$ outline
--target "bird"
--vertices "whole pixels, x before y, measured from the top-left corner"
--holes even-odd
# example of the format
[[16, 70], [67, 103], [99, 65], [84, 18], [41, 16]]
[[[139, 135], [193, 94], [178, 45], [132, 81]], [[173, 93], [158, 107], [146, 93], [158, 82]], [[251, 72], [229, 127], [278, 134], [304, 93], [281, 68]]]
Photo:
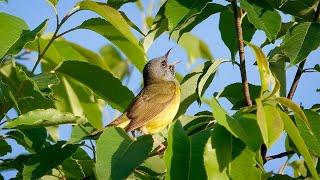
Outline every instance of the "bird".
[[[168, 57], [171, 49], [164, 55], [150, 60], [145, 66], [143, 70], [143, 75], [144, 87], [133, 100], [121, 116], [117, 118], [105, 127], [108, 127], [119, 127], [124, 128], [126, 132], [132, 132], [133, 137], [135, 138], [135, 130], [142, 134], [155, 134], [159, 132], [172, 122], [179, 108], [180, 102], [180, 96], [181, 92], [179, 83], [175, 77], [175, 65], [181, 61], [176, 61], [170, 64], [168, 61]], [[91, 136], [103, 133], [104, 127], [93, 132]]]

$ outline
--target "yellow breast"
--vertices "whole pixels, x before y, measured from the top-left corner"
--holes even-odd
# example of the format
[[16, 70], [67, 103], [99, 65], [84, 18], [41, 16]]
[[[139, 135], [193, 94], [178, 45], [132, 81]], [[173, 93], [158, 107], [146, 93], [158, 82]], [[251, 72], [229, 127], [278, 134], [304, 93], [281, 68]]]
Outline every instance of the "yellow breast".
[[175, 97], [172, 101], [163, 111], [153, 118], [153, 119], [143, 126], [140, 128], [143, 128], [143, 132], [147, 134], [154, 134], [159, 132], [163, 129], [172, 121], [176, 114], [179, 108], [180, 102], [180, 86], [177, 81], [176, 84], [176, 93]]

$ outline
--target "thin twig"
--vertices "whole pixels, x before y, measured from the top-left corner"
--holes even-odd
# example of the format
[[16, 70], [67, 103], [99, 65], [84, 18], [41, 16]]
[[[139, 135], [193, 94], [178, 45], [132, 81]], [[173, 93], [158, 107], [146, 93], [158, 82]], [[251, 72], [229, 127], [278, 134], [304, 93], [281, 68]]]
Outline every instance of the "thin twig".
[[243, 39], [241, 23], [241, 13], [239, 16], [238, 11], [237, 0], [232, 0], [231, 2], [232, 4], [234, 15], [237, 33], [238, 41], [239, 52], [240, 62], [240, 69], [242, 82], [243, 92], [244, 90], [244, 95], [247, 106], [252, 106], [252, 101], [250, 97], [250, 93], [248, 83], [246, 72], [245, 58], [244, 49]]
[[95, 163], [96, 161], [96, 152], [95, 147], [91, 139], [89, 140], [92, 147], [93, 155], [93, 159]]
[[288, 152], [284, 152], [279, 154], [266, 157], [266, 161], [269, 161], [275, 159], [281, 158], [286, 156], [291, 155], [295, 153], [294, 151], [286, 151]]
[[[288, 99], [292, 99], [296, 90], [297, 87], [302, 74], [303, 74], [303, 70], [305, 63], [306, 59], [304, 60], [300, 63], [294, 78], [294, 80], [292, 84], [289, 92], [287, 96]], [[320, 2], [319, 2], [317, 7], [313, 21], [315, 22], [319, 19], [320, 9]]]
[[75, 27], [63, 32], [56, 36], [56, 39], [66, 34], [75, 30], [79, 29], [79, 26], [78, 26], [76, 27]]

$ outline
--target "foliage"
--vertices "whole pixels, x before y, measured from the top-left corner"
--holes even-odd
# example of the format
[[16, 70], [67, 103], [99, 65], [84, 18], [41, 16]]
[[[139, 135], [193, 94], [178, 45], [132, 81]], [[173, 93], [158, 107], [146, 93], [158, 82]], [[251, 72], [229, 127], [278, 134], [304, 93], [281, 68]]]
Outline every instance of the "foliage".
[[[289, 0], [285, 1], [265, 0], [251, 0], [227, 1], [223, 4], [214, 3], [208, 0], [168, 0], [149, 7], [156, 15], [144, 17], [142, 30], [127, 17], [126, 12], [121, 11], [122, 6], [137, 6], [144, 13], [142, 2], [135, 0], [110, 0], [106, 3], [85, 0], [76, 3], [74, 8], [60, 20], [57, 7], [59, 0], [47, 0], [56, 14], [57, 25], [54, 34], [44, 34], [49, 20], [44, 17], [44, 21], [31, 31], [23, 18], [4, 13], [0, 13], [0, 31], [0, 173], [7, 170], [17, 170], [16, 179], [54, 178], [59, 179], [244, 179], [288, 179], [292, 178], [307, 179], [319, 179], [320, 169], [320, 128], [319, 102], [315, 102], [311, 109], [305, 109], [286, 97], [286, 79], [287, 69], [305, 61], [312, 51], [319, 50], [320, 44], [319, 0]], [[107, 105], [121, 112], [125, 110], [135, 96], [125, 84], [125, 80], [132, 76], [133, 67], [141, 72], [147, 61], [146, 54], [149, 48], [160, 36], [166, 34], [186, 50], [190, 65], [200, 58], [205, 59], [183, 77], [177, 73], [177, 77], [181, 85], [181, 101], [179, 110], [172, 124], [158, 135], [142, 135], [135, 140], [121, 128], [109, 127], [97, 138], [88, 136], [93, 130], [101, 128], [103, 124], [102, 113]], [[249, 84], [250, 96], [254, 104], [248, 107], [243, 92], [243, 81], [230, 84], [218, 93], [205, 93], [222, 63], [246, 71], [235, 59], [242, 42], [254, 52], [260, 79], [260, 85]], [[213, 59], [212, 51], [205, 43], [190, 32], [205, 20], [220, 12], [219, 29], [221, 33], [221, 38], [230, 52], [231, 60]], [[278, 172], [266, 172], [264, 164], [276, 157], [267, 157], [266, 153], [283, 135], [287, 135], [287, 147], [289, 151], [281, 154], [290, 158], [293, 153], [303, 157], [298, 160], [284, 164], [283, 169], [288, 165], [294, 169], [294, 174], [283, 175], [283, 170]], [[80, 29], [89, 30], [102, 36], [111, 43], [101, 48], [98, 53], [64, 39], [63, 35]], [[83, 20], [81, 24], [63, 32], [59, 31], [61, 26], [75, 14], [81, 14], [86, 9], [100, 17]], [[185, 114], [190, 105], [195, 102], [209, 106], [212, 110], [199, 112], [192, 116]], [[58, 134], [59, 125], [72, 124], [69, 141], [60, 140]], [[35, 65], [31, 71], [15, 60], [26, 59], [32, 51], [31, 57], [37, 55]], [[266, 39], [259, 47], [250, 42], [257, 30], [263, 31]], [[14, 150], [12, 140], [22, 146], [27, 152], [12, 158], [7, 158]], [[244, 42], [238, 36], [234, 17], [235, 13], [241, 25]], [[318, 63], [314, 68], [298, 69], [297, 73], [320, 72]], [[232, 105], [231, 111], [220, 104], [220, 98], [226, 98]], [[161, 150], [152, 139], [161, 139], [166, 148]], [[267, 57], [261, 48], [268, 45], [272, 47]], [[291, 16], [291, 22], [283, 22], [282, 17], [283, 13]], [[17, 116], [11, 119], [7, 115], [10, 110], [16, 110]], [[42, 69], [40, 74], [33, 73], [40, 62]]]

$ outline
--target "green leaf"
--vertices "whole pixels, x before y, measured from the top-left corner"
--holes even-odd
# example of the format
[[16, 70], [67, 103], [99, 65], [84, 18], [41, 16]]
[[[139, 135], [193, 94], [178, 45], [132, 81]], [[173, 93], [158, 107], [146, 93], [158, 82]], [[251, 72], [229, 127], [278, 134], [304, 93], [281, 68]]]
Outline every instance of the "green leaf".
[[280, 31], [281, 25], [281, 18], [280, 14], [267, 3], [268, 2], [257, 0], [239, 0], [240, 4], [240, 7], [244, 9], [247, 13], [249, 21], [258, 29], [263, 30], [270, 41], [273, 41], [276, 37], [277, 33]]
[[[209, 48], [206, 43], [194, 35], [190, 33], [185, 33], [179, 40], [178, 44], [185, 49], [188, 55], [188, 60], [189, 64], [191, 64], [195, 62], [198, 58], [203, 58], [209, 60], [213, 60], [213, 57], [211, 53]], [[173, 38], [178, 39], [178, 35], [177, 33], [173, 33], [172, 36]]]
[[[219, 93], [219, 98], [222, 97], [224, 97], [228, 99], [233, 105], [232, 110], [236, 110], [246, 106], [246, 104], [243, 93], [243, 88], [241, 83], [234, 83], [227, 86], [220, 92]], [[260, 90], [261, 88], [262, 87], [250, 84], [249, 85], [251, 99], [255, 99], [259, 97], [260, 95]], [[235, 92], [240, 92], [238, 93], [233, 93]]]
[[278, 109], [278, 111], [284, 124], [284, 127], [289, 136], [303, 157], [314, 179], [319, 180], [319, 178], [312, 159], [307, 147], [300, 134], [297, 128], [290, 118], [287, 114]]
[[166, 179], [198, 179], [196, 178], [203, 179], [207, 179], [205, 169], [203, 163], [203, 159], [204, 147], [210, 135], [210, 131], [208, 130], [197, 133], [189, 137], [181, 125], [180, 121], [176, 121], [170, 128], [168, 134], [168, 145], [164, 155], [164, 159], [167, 169], [166, 175]]
[[[110, 106], [119, 110], [123, 112], [128, 106], [134, 97], [134, 94], [127, 88], [121, 84], [120, 80], [116, 78], [109, 72], [104, 70], [99, 67], [85, 62], [77, 61], [65, 61], [60, 64], [56, 67], [54, 71], [62, 73], [80, 82], [90, 88], [94, 92], [101, 97], [107, 102], [108, 102]], [[112, 88], [106, 88], [106, 84], [112, 85]], [[91, 76], [87, 76], [88, 73]], [[100, 79], [97, 81], [97, 77]]]
[[149, 51], [148, 50], [154, 41], [162, 34], [167, 30], [168, 26], [168, 20], [164, 14], [165, 13], [165, 9], [167, 2], [167, 0], [160, 8], [158, 12], [153, 21], [152, 27], [150, 29], [145, 38], [143, 44], [144, 49], [145, 47], [145, 51]]
[[107, 3], [108, 5], [116, 9], [118, 9], [123, 5], [127, 3], [130, 3], [138, 1], [136, 0], [108, 0]]
[[[113, 43], [129, 58], [141, 73], [146, 62], [144, 49], [138, 39], [134, 36], [125, 20], [119, 12], [115, 9], [107, 5], [107, 4], [90, 1], [82, 1], [77, 4], [81, 10], [89, 10], [94, 12], [100, 15], [108, 21], [101, 21], [101, 19], [97, 19], [85, 21], [80, 27], [92, 30], [100, 34], [105, 37]], [[108, 31], [104, 30], [108, 27]]]
[[261, 176], [261, 171], [255, 167], [256, 163], [254, 160], [256, 154], [250, 150], [243, 142], [233, 136], [229, 131], [219, 124], [217, 124], [212, 132], [211, 137], [207, 142], [205, 146], [204, 153], [204, 163], [207, 174], [209, 179], [238, 179], [255, 180]]
[[199, 14], [195, 14], [191, 17], [178, 29], [175, 31], [179, 31], [179, 38], [185, 33], [189, 32], [196, 26], [206, 19], [215, 14], [226, 10], [228, 9], [224, 6], [219, 4], [213, 3], [208, 3], [204, 8]]
[[67, 143], [74, 144], [78, 143], [85, 139], [88, 135], [89, 134], [93, 131], [94, 128], [90, 126], [84, 126], [80, 124], [75, 126], [74, 126], [72, 130], [71, 136]]
[[55, 74], [43, 73], [36, 75], [30, 78], [33, 79], [39, 88], [40, 91], [47, 97], [52, 96], [53, 94], [51, 87], [60, 83], [59, 79], [58, 78]]
[[[236, 29], [234, 21], [234, 15], [232, 10], [227, 10], [220, 13], [219, 28], [221, 35], [221, 37], [224, 43], [228, 48], [230, 52], [231, 56], [231, 59], [235, 60], [235, 56], [238, 51], [238, 41]], [[242, 25], [243, 35], [243, 39], [246, 41], [250, 42], [256, 30], [256, 28], [249, 21], [247, 16], [245, 16], [242, 20], [241, 27]]]
[[73, 153], [77, 150], [78, 146], [78, 145], [63, 144], [65, 143], [63, 142], [59, 142], [55, 144], [48, 146], [40, 151], [28, 160], [23, 170], [23, 179], [35, 179], [39, 178], [43, 176], [49, 171], [59, 165]]
[[[207, 102], [210, 106], [211, 107], [213, 116], [218, 123], [226, 128], [233, 135], [238, 138], [242, 140], [248, 147], [254, 151], [255, 151], [259, 150], [263, 140], [262, 139], [258, 124], [255, 116], [251, 114], [237, 114], [232, 117], [221, 107], [217, 100], [213, 97], [210, 101], [211, 102]], [[251, 134], [255, 134], [254, 136]]]
[[[319, 72], [320, 72], [320, 64], [316, 64], [314, 67], [315, 70]], [[317, 90], [318, 93], [320, 90], [318, 89]]]
[[272, 76], [271, 72], [268, 65], [268, 62], [262, 50], [257, 46], [247, 42], [245, 42], [254, 52], [256, 58], [256, 62], [257, 62], [260, 74], [261, 84], [261, 88], [260, 95], [261, 97], [263, 93], [268, 90]]
[[308, 119], [301, 108], [299, 106], [289, 99], [284, 97], [278, 97], [276, 100], [281, 104], [289, 108], [303, 120], [306, 124], [308, 128], [309, 130], [310, 128], [310, 124]]
[[[54, 99], [58, 99], [54, 103], [55, 107], [59, 110], [63, 112], [70, 112], [77, 116], [85, 115], [92, 126], [96, 128], [102, 128], [102, 114], [101, 110], [104, 105], [103, 101], [96, 98], [94, 93], [87, 87], [76, 81], [68, 77], [64, 77], [62, 74], [58, 73], [56, 74], [62, 82], [52, 88], [54, 92], [53, 97]], [[42, 63], [42, 67], [43, 71], [47, 71], [47, 68], [51, 70], [54, 66], [49, 63]]]
[[179, 28], [183, 24], [190, 18], [194, 15], [199, 14], [210, 1], [211, 0], [168, 0], [165, 10], [165, 15], [168, 19], [168, 25], [169, 23], [168, 29], [170, 33], [170, 34], [175, 30]]
[[27, 24], [21, 19], [17, 17], [1, 12], [0, 15], [0, 24], [6, 25], [1, 28], [0, 33], [0, 60], [2, 63], [2, 60], [12, 46], [16, 43], [23, 33], [24, 33], [29, 30], [29, 28]]
[[318, 2], [318, 0], [287, 0], [280, 3], [280, 1], [277, 2], [279, 3], [272, 3], [279, 6], [275, 7], [277, 8], [281, 11], [286, 14], [290, 14], [294, 16], [299, 21], [307, 21], [311, 22], [314, 21], [315, 13]]
[[25, 165], [28, 160], [32, 155], [27, 155], [21, 154], [23, 155], [19, 155], [13, 159], [9, 159], [9, 158], [6, 159], [1, 163], [0, 168], [1, 171], [4, 170], [16, 169], [19, 173], [20, 174], [23, 170], [24, 165]]
[[277, 141], [283, 133], [284, 127], [283, 123], [279, 114], [276, 108], [269, 105], [262, 105], [260, 99], [256, 99], [257, 105], [257, 121], [260, 128], [261, 132], [264, 142], [268, 149], [273, 145], [273, 143]]
[[294, 172], [294, 177], [299, 177], [301, 176], [306, 177], [307, 175], [307, 168], [306, 168], [304, 160], [298, 160], [294, 161], [288, 165], [291, 166], [293, 168]]
[[[278, 32], [276, 38], [274, 39], [278, 39], [283, 37], [287, 32], [295, 23], [296, 22], [294, 22], [290, 21], [292, 22], [282, 23], [280, 31]], [[275, 42], [271, 42], [267, 37], [264, 42], [260, 45], [260, 48], [263, 48], [265, 46], [271, 44], [269, 43], [273, 43]], [[277, 45], [276, 49], [278, 47]]]
[[46, 0], [54, 7], [57, 5], [59, 0]]
[[[191, 104], [198, 99], [199, 99], [198, 92], [197, 94], [198, 83], [203, 74], [205, 74], [208, 69], [208, 68], [212, 63], [211, 61], [207, 61], [197, 67], [184, 77], [181, 84], [181, 101], [178, 112], [177, 113], [175, 119], [186, 112], [186, 111]], [[212, 80], [213, 76], [207, 80], [205, 85], [203, 87], [203, 92], [207, 89]]]
[[150, 135], [140, 136], [135, 142], [122, 128], [106, 128], [100, 137], [97, 142], [96, 159], [97, 157], [96, 168], [96, 174], [98, 179], [126, 179], [133, 171], [136, 168], [145, 160], [152, 149], [153, 143], [152, 137]]
[[19, 113], [21, 113], [18, 103], [13, 94], [11, 90], [9, 85], [8, 85], [2, 81], [2, 77], [0, 77], [0, 102], [3, 103], [4, 107], [4, 112], [0, 114], [0, 118], [2, 119], [2, 115], [4, 115], [10, 108], [6, 106], [10, 106], [11, 105], [6, 105], [10, 102], [11, 102]]
[[4, 138], [3, 140], [1, 136], [0, 135], [1, 140], [0, 138], [0, 157], [12, 152], [12, 148], [7, 142], [7, 140], [6, 142]]
[[77, 148], [77, 150], [61, 164], [62, 168], [62, 170], [64, 173], [67, 179], [80, 179], [84, 178], [92, 173], [93, 169], [94, 166], [93, 161], [89, 156], [86, 151], [85, 151], [81, 148]]
[[47, 133], [45, 128], [34, 128], [32, 129], [22, 129], [14, 131], [9, 131], [11, 132], [6, 133], [7, 137], [13, 139], [19, 144], [25, 148], [25, 149], [31, 153], [34, 153], [38, 151], [42, 148], [46, 138], [47, 138]]
[[308, 119], [310, 124], [310, 129], [309, 129], [307, 124], [297, 115], [295, 115], [295, 121], [302, 138], [304, 139], [304, 141], [308, 147], [315, 155], [320, 156], [320, 117], [318, 113], [310, 110], [309, 110], [304, 111], [304, 112]]
[[[220, 64], [225, 63], [223, 62], [228, 62], [228, 60], [223, 60], [219, 59], [214, 61], [213, 61], [211, 65], [208, 68], [204, 74], [200, 77], [197, 89], [198, 95], [200, 97], [202, 97], [204, 93], [204, 91], [207, 87], [205, 88], [206, 83], [207, 85], [209, 85], [212, 80], [212, 75], [213, 77], [218, 68]], [[208, 79], [210, 82], [208, 83], [207, 83]]]
[[55, 109], [38, 109], [21, 115], [12, 121], [8, 122], [5, 126], [4, 128], [10, 129], [14, 128], [21, 129], [25, 129], [42, 127], [59, 125], [66, 124], [82, 124], [88, 121], [85, 117], [74, 116], [73, 114], [69, 113], [63, 113]]
[[320, 39], [314, 37], [320, 37], [320, 23], [316, 22], [317, 23], [304, 22], [306, 23], [299, 23], [291, 28], [289, 30], [285, 36], [281, 45], [282, 50], [285, 54], [287, 56], [290, 58], [290, 66], [293, 66], [306, 59], [309, 54], [320, 46]]

